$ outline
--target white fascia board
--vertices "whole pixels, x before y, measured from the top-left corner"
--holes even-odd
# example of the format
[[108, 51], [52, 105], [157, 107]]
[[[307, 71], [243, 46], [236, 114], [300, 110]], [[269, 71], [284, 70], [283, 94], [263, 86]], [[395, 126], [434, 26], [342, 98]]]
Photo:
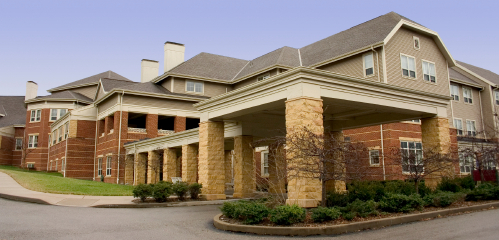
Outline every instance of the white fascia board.
[[199, 98], [184, 96], [177, 96], [171, 95], [159, 94], [144, 92], [127, 90], [115, 89], [113, 89], [113, 90], [109, 92], [100, 99], [93, 103], [97, 105], [115, 93], [122, 93], [134, 95], [145, 96], [160, 98], [171, 99], [182, 100], [198, 102], [203, 100], [206, 98]]

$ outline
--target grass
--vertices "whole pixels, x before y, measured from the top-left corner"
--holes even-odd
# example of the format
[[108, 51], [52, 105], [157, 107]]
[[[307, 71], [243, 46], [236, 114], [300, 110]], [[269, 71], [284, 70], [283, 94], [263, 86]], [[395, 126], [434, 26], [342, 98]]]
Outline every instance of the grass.
[[86, 195], [99, 196], [132, 196], [133, 186], [105, 183], [101, 182], [68, 178], [64, 178], [62, 174], [53, 172], [49, 173], [48, 172], [30, 171], [11, 166], [4, 166], [0, 165], [0, 171], [9, 175], [22, 186], [31, 190], [41, 192], [61, 194]]

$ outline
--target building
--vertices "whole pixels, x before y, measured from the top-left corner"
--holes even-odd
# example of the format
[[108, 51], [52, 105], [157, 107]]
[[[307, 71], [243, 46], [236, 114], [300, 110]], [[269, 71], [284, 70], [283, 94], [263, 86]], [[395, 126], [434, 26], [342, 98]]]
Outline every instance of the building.
[[[442, 152], [456, 152], [459, 146], [467, 145], [469, 135], [491, 140], [497, 128], [494, 115], [499, 96], [496, 92], [499, 76], [489, 71], [454, 60], [436, 32], [396, 13], [391, 12], [301, 48], [283, 47], [250, 61], [206, 53], [201, 53], [184, 62], [185, 45], [172, 42], [165, 42], [164, 73], [158, 76], [159, 61], [142, 59], [141, 83], [133, 82], [111, 71], [100, 74], [51, 89], [49, 96], [37, 97], [32, 90], [37, 85], [28, 82], [26, 101], [27, 108], [26, 123], [23, 140], [28, 142], [28, 149], [34, 148], [25, 161], [3, 160], [6, 164], [28, 164], [35, 169], [59, 171], [69, 177], [125, 184], [151, 183], [178, 177], [187, 182], [203, 183], [203, 195], [208, 199], [225, 199], [225, 188], [233, 184], [235, 197], [251, 196], [256, 187], [256, 178], [268, 181], [271, 192], [283, 192], [286, 184], [285, 176], [279, 176], [275, 170], [286, 164], [275, 159], [269, 159], [265, 147], [254, 148], [250, 142], [279, 135], [278, 129], [290, 134], [304, 126], [318, 133], [330, 131], [351, 141], [363, 142], [371, 149], [368, 163], [374, 179], [394, 179], [404, 171], [404, 166], [385, 161], [385, 150], [392, 148], [402, 148], [407, 151], [416, 151], [424, 146], [438, 149]], [[288, 180], [288, 202], [306, 206], [315, 206], [321, 195], [320, 181], [297, 177]], [[15, 122], [2, 128], [7, 138], [16, 138]], [[344, 182], [334, 182], [331, 186], [344, 189]], [[461, 174], [460, 167], [456, 167], [456, 173]]]

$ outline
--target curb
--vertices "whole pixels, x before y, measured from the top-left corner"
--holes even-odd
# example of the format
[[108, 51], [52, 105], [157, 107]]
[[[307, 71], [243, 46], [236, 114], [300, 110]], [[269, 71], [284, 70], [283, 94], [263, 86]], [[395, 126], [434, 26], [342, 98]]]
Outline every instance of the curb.
[[218, 205], [220, 205], [228, 201], [236, 201], [241, 199], [232, 199], [230, 200], [223, 200], [215, 202], [213, 201], [205, 201], [189, 202], [167, 203], [148, 203], [142, 204], [144, 203], [124, 204], [109, 204], [95, 205], [89, 207], [100, 208], [149, 208], [170, 207], [178, 207], [197, 206]]
[[36, 198], [31, 198], [19, 196], [14, 195], [10, 195], [2, 193], [0, 193], [0, 198], [2, 198], [17, 201], [33, 203], [40, 204], [49, 205], [53, 205], [43, 200]]
[[378, 228], [418, 221], [424, 219], [433, 218], [446, 215], [465, 212], [485, 209], [493, 207], [499, 207], [499, 202], [473, 206], [441, 210], [432, 212], [413, 214], [402, 216], [382, 219], [378, 219], [364, 222], [359, 222], [348, 224], [344, 224], [325, 227], [273, 227], [246, 225], [232, 224], [220, 220], [221, 214], [216, 215], [213, 220], [213, 225], [218, 229], [228, 231], [250, 233], [261, 235], [299, 236], [322, 235], [334, 235], [351, 232], [356, 232], [362, 230]]

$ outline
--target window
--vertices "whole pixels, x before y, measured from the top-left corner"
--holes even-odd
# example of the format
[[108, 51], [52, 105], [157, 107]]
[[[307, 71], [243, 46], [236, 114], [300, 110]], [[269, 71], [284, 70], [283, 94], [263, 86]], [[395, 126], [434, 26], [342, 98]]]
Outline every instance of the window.
[[402, 170], [403, 172], [410, 173], [419, 173], [423, 172], [423, 168], [421, 158], [422, 160], [422, 143], [420, 142], [408, 141], [401, 141], [401, 150], [403, 159]]
[[58, 131], [58, 141], [61, 142], [62, 140], [62, 135], [63, 137], [62, 131], [62, 127], [59, 127], [57, 131]]
[[30, 122], [36, 122], [40, 121], [41, 117], [41, 109], [36, 109], [38, 110], [31, 110], [31, 113]]
[[459, 91], [459, 87], [456, 85], [451, 84], [451, 95], [453, 99], [453, 100], [458, 101], [459, 101], [459, 95], [460, 97]]
[[499, 91], [494, 91], [495, 99], [496, 106], [497, 105], [499, 105]]
[[37, 148], [38, 146], [38, 135], [30, 135], [29, 137], [28, 148]]
[[51, 112], [50, 121], [54, 121], [58, 119], [64, 115], [66, 114], [67, 110], [68, 109], [51, 109]]
[[476, 136], [476, 130], [475, 121], [473, 120], [466, 120], [467, 134], [469, 136]]
[[57, 134], [55, 130], [52, 134], [52, 145], [55, 145], [57, 141]]
[[15, 150], [22, 150], [23, 143], [23, 139], [21, 138], [16, 138]]
[[69, 122], [66, 122], [65, 125], [65, 137], [63, 138], [67, 139], [69, 131]]
[[102, 158], [98, 158], [98, 176], [101, 176], [102, 174]]
[[463, 88], [463, 98], [465, 103], [467, 103], [472, 104], [472, 90], [470, 88], [464, 87]]
[[413, 37], [414, 49], [419, 50], [420, 50], [420, 41], [418, 37]]
[[430, 82], [435, 83], [436, 83], [436, 78], [435, 65], [436, 64], [425, 61], [422, 62], [423, 74], [423, 79]]
[[473, 171], [474, 156], [467, 154], [459, 154], [459, 158], [460, 172], [463, 173], [471, 173], [472, 169]]
[[106, 167], [106, 174], [107, 176], [111, 176], [111, 166], [112, 156], [108, 156], [107, 158]]
[[201, 82], [197, 82], [187, 81], [186, 84], [186, 91], [188, 92], [203, 93], [203, 83]]
[[487, 170], [495, 170], [495, 158], [496, 154], [495, 151], [488, 151], [487, 153], [483, 154], [483, 165], [484, 165], [482, 169]]
[[369, 76], [374, 74], [374, 68], [373, 57], [373, 53], [367, 53], [369, 54], [365, 54], [363, 58], [364, 58], [364, 72], [365, 76]]
[[269, 175], [268, 155], [268, 151], [262, 151], [261, 154], [261, 176], [264, 177], [268, 177]]
[[257, 81], [260, 81], [270, 78], [270, 73], [265, 73], [267, 74], [264, 74], [260, 76], [257, 77]]
[[454, 127], [455, 127], [457, 131], [457, 135], [463, 135], [463, 129], [462, 120], [460, 119], [456, 119], [455, 117], [454, 122]]
[[403, 76], [406, 76], [412, 78], [416, 78], [415, 65], [415, 59], [412, 57], [407, 56], [405, 55], [401, 55], [401, 64], [402, 72]]
[[380, 161], [379, 156], [379, 150], [370, 150], [369, 153], [370, 164], [373, 165], [379, 165]]
[[411, 120], [411, 122], [417, 123], [421, 123], [420, 119], [414, 119], [416, 120]]

